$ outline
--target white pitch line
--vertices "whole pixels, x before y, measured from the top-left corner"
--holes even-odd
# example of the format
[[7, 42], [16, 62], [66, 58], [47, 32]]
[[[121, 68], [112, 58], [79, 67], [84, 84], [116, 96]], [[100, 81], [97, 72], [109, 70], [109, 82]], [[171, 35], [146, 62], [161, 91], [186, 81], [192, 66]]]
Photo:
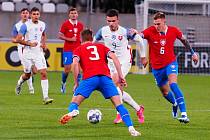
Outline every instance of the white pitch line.
[[[45, 107], [41, 108], [18, 108], [20, 111], [20, 109], [25, 110], [67, 110], [67, 108], [48, 108]], [[188, 109], [187, 111], [194, 112], [210, 112], [210, 109], [206, 109], [196, 110], [192, 110]], [[171, 110], [151, 110], [147, 109], [148, 111], [155, 112], [167, 112]], [[113, 108], [107, 108], [95, 107], [98, 109], [102, 110], [106, 110], [110, 111], [111, 110], [116, 110]], [[91, 108], [80, 108], [80, 110], [88, 110], [94, 107], [89, 107]], [[0, 110], [4, 110], [2, 109], [0, 108]]]

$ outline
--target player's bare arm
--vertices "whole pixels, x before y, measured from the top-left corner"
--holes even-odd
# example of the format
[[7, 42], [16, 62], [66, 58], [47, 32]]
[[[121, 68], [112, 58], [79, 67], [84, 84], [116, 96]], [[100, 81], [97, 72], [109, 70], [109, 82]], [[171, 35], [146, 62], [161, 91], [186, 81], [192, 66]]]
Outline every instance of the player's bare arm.
[[29, 46], [32, 47], [36, 47], [38, 43], [36, 42], [25, 41], [23, 38], [23, 35], [22, 34], [18, 34], [16, 38], [16, 42], [17, 41], [16, 43], [19, 43], [23, 45]]
[[41, 42], [41, 48], [44, 48], [42, 49], [47, 50], [46, 42], [47, 38], [47, 36], [45, 32], [42, 33]]
[[75, 41], [76, 41], [76, 36], [74, 36], [71, 38], [66, 37], [63, 33], [59, 32], [58, 35], [59, 39], [66, 41], [72, 41], [70, 42]]
[[79, 58], [75, 57], [73, 58], [73, 62], [72, 66], [73, 68], [72, 69], [74, 81], [74, 85], [73, 90], [74, 92], [75, 90], [78, 86], [79, 84], [77, 78], [78, 80], [77, 76], [78, 77], [80, 70], [79, 62]]
[[195, 53], [193, 49], [190, 45], [190, 44], [186, 38], [184, 37], [183, 36], [180, 40], [189, 51], [190, 49], [190, 51], [192, 55], [192, 59], [196, 64], [198, 61], [198, 57], [196, 53]]
[[126, 81], [123, 76], [121, 69], [121, 66], [119, 61], [116, 55], [112, 52], [111, 53], [110, 51], [109, 56], [113, 61], [115, 66], [118, 73], [119, 79], [119, 83], [121, 86], [125, 86], [126, 88], [127, 84]]

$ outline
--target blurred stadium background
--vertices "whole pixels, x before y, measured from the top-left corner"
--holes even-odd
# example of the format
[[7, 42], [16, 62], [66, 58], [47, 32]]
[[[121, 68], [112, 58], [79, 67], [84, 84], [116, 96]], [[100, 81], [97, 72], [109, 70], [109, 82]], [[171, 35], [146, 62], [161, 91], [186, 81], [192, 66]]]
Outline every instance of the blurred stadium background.
[[[86, 27], [89, 27], [96, 31], [101, 27], [106, 24], [105, 17], [105, 12], [111, 8], [117, 8], [120, 12], [120, 25], [127, 27], [132, 27], [136, 28], [140, 31], [149, 26], [152, 25], [152, 16], [157, 11], [164, 11], [167, 15], [167, 20], [170, 25], [174, 25], [180, 27], [190, 42], [193, 47], [198, 53], [200, 59], [199, 63], [195, 64], [190, 60], [190, 54], [182, 45], [179, 41], [176, 41], [175, 46], [175, 50], [179, 64], [179, 70], [181, 73], [210, 74], [210, 0], [0, 0], [0, 23], [1, 27], [0, 34], [0, 70], [21, 70], [20, 62], [17, 56], [15, 44], [10, 43], [12, 25], [19, 20], [19, 13], [21, 9], [26, 7], [30, 9], [35, 6], [41, 10], [41, 19], [47, 23], [48, 46], [50, 50], [46, 57], [47, 57], [50, 71], [61, 71], [62, 69], [61, 59], [62, 47], [62, 41], [57, 38], [57, 36], [61, 23], [68, 18], [67, 12], [69, 7], [73, 6], [78, 8], [80, 12], [79, 19], [84, 23]], [[150, 68], [143, 69], [136, 50], [135, 49], [135, 44], [131, 43], [133, 50], [133, 63], [131, 71], [133, 73], [148, 73]]]

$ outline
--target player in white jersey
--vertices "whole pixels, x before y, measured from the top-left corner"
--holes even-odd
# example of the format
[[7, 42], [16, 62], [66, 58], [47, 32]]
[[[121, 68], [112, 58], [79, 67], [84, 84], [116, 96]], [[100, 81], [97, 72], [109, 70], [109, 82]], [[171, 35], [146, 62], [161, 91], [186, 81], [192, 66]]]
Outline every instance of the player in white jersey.
[[46, 24], [42, 21], [39, 20], [40, 16], [40, 13], [38, 8], [35, 7], [31, 9], [31, 20], [28, 21], [22, 25], [18, 34], [16, 38], [17, 42], [23, 45], [25, 45], [23, 51], [22, 63], [24, 68], [24, 74], [21, 75], [16, 87], [16, 94], [19, 94], [21, 90], [21, 86], [24, 82], [26, 80], [30, 78], [31, 74], [31, 70], [33, 65], [36, 67], [41, 76], [41, 84], [43, 95], [43, 103], [46, 104], [52, 103], [53, 99], [49, 98], [48, 95], [48, 88], [49, 86], [47, 76], [47, 68], [46, 61], [45, 59], [43, 50], [46, 50], [46, 34], [45, 32], [46, 28]]
[[[16, 23], [13, 27], [12, 32], [12, 41], [13, 43], [17, 43], [15, 37], [16, 39], [16, 35], [17, 36], [21, 26], [22, 26], [22, 24], [26, 22], [27, 20], [28, 22], [29, 16], [29, 10], [27, 8], [23, 8], [22, 10], [21, 8], [21, 14], [20, 12], [21, 20]], [[29, 90], [30, 95], [31, 94], [34, 94], [34, 89], [32, 79], [32, 75], [27, 81], [28, 86]], [[23, 49], [24, 45], [18, 44], [17, 45], [18, 55], [21, 62], [22, 64], [22, 57]]]
[[[114, 51], [118, 58], [120, 62], [122, 71], [123, 72], [123, 76], [126, 77], [131, 67], [131, 49], [128, 44], [128, 40], [133, 40], [138, 43], [138, 46], [140, 46], [142, 51], [141, 52], [141, 57], [145, 57], [145, 53], [144, 49], [145, 49], [143, 41], [143, 39], [137, 34], [135, 29], [127, 29], [119, 25], [118, 12], [117, 10], [113, 9], [112, 9], [107, 12], [106, 17], [107, 22], [108, 26], [105, 26], [100, 29], [96, 34], [94, 40], [95, 41], [103, 40], [104, 44], [108, 47], [110, 48], [110, 50]], [[133, 99], [127, 92], [123, 91], [122, 87], [119, 85], [117, 85], [119, 94], [122, 95], [122, 100], [132, 106], [136, 111], [138, 117], [139, 123], [144, 123], [144, 118], [143, 111], [144, 113], [144, 108], [143, 106], [136, 103]], [[108, 59], [108, 66], [109, 66], [113, 81], [116, 83], [119, 81], [116, 69], [112, 61]], [[122, 120], [119, 114], [117, 112], [117, 116], [113, 123], [118, 123], [122, 122]]]

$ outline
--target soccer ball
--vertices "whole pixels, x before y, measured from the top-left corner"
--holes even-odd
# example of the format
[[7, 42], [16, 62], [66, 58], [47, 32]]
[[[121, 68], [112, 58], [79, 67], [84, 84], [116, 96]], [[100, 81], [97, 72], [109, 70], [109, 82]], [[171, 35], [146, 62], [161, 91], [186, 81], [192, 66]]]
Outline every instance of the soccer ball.
[[100, 110], [96, 109], [92, 109], [88, 111], [87, 116], [87, 120], [91, 123], [95, 124], [100, 122], [102, 118], [102, 114]]

